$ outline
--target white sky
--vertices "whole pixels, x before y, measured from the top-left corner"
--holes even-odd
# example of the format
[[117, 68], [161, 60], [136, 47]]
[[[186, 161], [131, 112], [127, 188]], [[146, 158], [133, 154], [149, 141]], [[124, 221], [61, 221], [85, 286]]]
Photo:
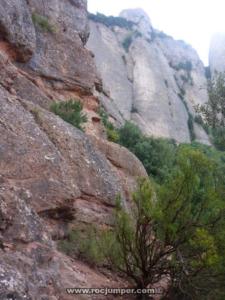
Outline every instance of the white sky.
[[119, 12], [124, 9], [141, 7], [147, 12], [150, 17], [153, 26], [157, 29], [161, 30], [177, 39], [181, 39], [192, 45], [197, 51], [206, 66], [208, 63], [208, 51], [211, 37], [214, 32], [225, 32], [225, 0], [88, 0], [88, 8], [90, 12], [94, 13], [98, 12], [103, 13], [106, 15], [111, 15], [118, 16]]

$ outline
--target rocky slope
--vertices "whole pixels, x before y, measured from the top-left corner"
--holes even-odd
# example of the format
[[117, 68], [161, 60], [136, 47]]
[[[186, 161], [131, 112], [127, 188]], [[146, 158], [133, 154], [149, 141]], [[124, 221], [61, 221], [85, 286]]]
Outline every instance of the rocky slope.
[[95, 55], [95, 60], [98, 71], [103, 81], [103, 92], [99, 96], [103, 104], [117, 123], [122, 123], [126, 120], [132, 120], [147, 134], [162, 137], [173, 138], [179, 142], [188, 142], [194, 138], [203, 143], [209, 144], [208, 137], [202, 128], [194, 122], [195, 112], [194, 108], [196, 104], [204, 104], [207, 100], [207, 84], [204, 67], [195, 50], [188, 45], [181, 41], [176, 41], [165, 34], [154, 29], [147, 15], [140, 9], [124, 10], [120, 15], [123, 19], [119, 18], [112, 19], [99, 15], [90, 17], [90, 25], [91, 31], [87, 46]]
[[[76, 298], [66, 294], [65, 288], [77, 286], [90, 287], [109, 286], [109, 280], [106, 276], [90, 268], [79, 261], [75, 261], [59, 252], [56, 246], [57, 241], [65, 236], [73, 224], [78, 222], [104, 224], [111, 224], [112, 212], [117, 194], [121, 194], [125, 205], [129, 200], [131, 192], [135, 186], [137, 177], [146, 176], [146, 172], [137, 158], [124, 148], [101, 139], [103, 129], [99, 117], [96, 113], [100, 101], [92, 94], [94, 90], [101, 91], [101, 82], [97, 75], [92, 53], [84, 47], [89, 35], [89, 30], [85, 0], [53, 0], [49, 1], [33, 0], [3, 0], [0, 4], [0, 176], [0, 299], [64, 300]], [[53, 100], [65, 100], [75, 98], [83, 102], [89, 120], [85, 134], [48, 111]], [[110, 278], [110, 285], [120, 285], [116, 281]], [[84, 299], [77, 295], [76, 299]]]

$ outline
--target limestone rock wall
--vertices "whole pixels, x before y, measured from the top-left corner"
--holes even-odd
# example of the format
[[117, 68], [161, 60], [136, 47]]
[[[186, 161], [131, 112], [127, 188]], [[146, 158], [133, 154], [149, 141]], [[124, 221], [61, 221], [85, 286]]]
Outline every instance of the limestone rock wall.
[[[114, 26], [108, 26], [96, 21], [90, 21], [90, 38], [86, 46], [95, 54], [95, 60], [98, 71], [102, 79], [105, 92], [102, 103], [116, 120], [120, 125], [121, 121], [117, 117], [118, 115], [122, 116], [123, 120], [133, 120], [142, 130], [145, 134], [161, 137], [173, 138], [179, 142], [190, 142], [191, 135], [188, 125], [190, 117], [194, 121], [195, 113], [195, 105], [204, 103], [208, 100], [207, 91], [207, 84], [204, 67], [195, 50], [181, 41], [176, 41], [165, 34], [154, 29], [147, 15], [140, 9], [124, 10], [120, 16], [134, 23], [130, 28], [116, 25]], [[208, 144], [209, 140], [203, 129], [196, 124], [192, 124], [195, 129], [196, 140]], [[122, 83], [118, 89], [118, 82]], [[115, 114], [115, 109], [119, 110]], [[108, 107], [112, 107], [110, 111]]]

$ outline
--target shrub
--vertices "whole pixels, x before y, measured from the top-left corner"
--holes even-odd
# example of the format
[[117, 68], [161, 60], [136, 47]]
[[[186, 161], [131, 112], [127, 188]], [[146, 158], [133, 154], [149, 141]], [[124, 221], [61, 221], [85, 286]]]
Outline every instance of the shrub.
[[84, 225], [72, 229], [68, 235], [65, 239], [58, 242], [58, 246], [59, 250], [70, 256], [74, 258], [79, 258], [93, 265], [101, 264], [104, 260], [103, 251], [99, 250], [98, 236], [100, 236], [99, 230], [95, 226], [91, 225]]
[[[223, 197], [224, 190], [215, 189], [220, 179], [216, 173], [216, 168], [213, 162], [197, 150], [184, 148], [180, 149], [177, 158], [177, 164], [167, 182], [156, 190], [148, 180], [140, 180], [138, 188], [134, 194], [132, 211], [128, 213], [122, 206], [120, 201], [117, 205], [115, 219], [115, 228], [112, 232], [114, 243], [110, 245], [110, 249], [107, 253], [108, 259], [114, 268], [123, 273], [131, 280], [134, 288], [144, 288], [151, 287], [166, 277], [170, 276], [167, 299], [199, 299], [207, 295], [216, 283], [220, 289], [224, 287], [224, 269], [222, 278], [220, 264], [224, 259], [224, 253], [217, 248], [219, 242], [222, 251], [224, 240], [219, 241], [214, 232], [220, 236], [224, 234], [223, 221], [224, 204]], [[144, 295], [139, 299], [145, 299]]]
[[41, 15], [36, 13], [33, 13], [32, 16], [32, 20], [34, 24], [35, 25], [36, 25], [43, 31], [54, 33], [55, 31], [55, 27], [51, 24], [50, 23], [47, 17]]
[[134, 124], [131, 122], [126, 122], [119, 130], [120, 140], [119, 138], [119, 143], [130, 150], [130, 151], [134, 152], [135, 147], [136, 145], [143, 137], [141, 130]]
[[154, 177], [155, 181], [159, 183], [164, 181], [169, 174], [171, 168], [173, 164], [175, 159], [176, 147], [174, 141], [170, 140], [157, 138], [147, 137], [143, 135], [138, 127], [134, 124], [130, 122], [126, 122], [124, 126], [119, 129], [119, 143], [127, 148], [137, 156], [143, 164], [149, 176]]
[[108, 115], [102, 107], [101, 107], [98, 112], [101, 118], [103, 124], [106, 130], [107, 138], [109, 141], [117, 143], [119, 139], [119, 135], [118, 131], [114, 126], [109, 120], [109, 116]]
[[83, 112], [82, 114], [83, 105], [78, 101], [72, 99], [66, 102], [56, 102], [51, 105], [50, 110], [60, 117], [65, 121], [80, 129], [81, 130], [83, 130], [83, 126], [82, 128], [83, 123], [87, 122], [87, 118], [85, 114]]

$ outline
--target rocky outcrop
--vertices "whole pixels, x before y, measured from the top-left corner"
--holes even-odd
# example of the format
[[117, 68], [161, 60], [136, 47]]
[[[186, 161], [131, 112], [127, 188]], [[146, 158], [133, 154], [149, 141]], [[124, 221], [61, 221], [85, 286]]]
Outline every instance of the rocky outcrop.
[[216, 71], [217, 72], [225, 72], [225, 34], [223, 33], [218, 33], [214, 35], [211, 40], [209, 54], [209, 63], [211, 74], [214, 75]]
[[71, 1], [51, 1], [45, 2], [41, 1], [23, 0], [11, 2], [4, 0], [0, 5], [0, 32], [2, 36], [0, 46], [6, 52], [16, 61], [28, 62], [22, 67], [35, 78], [48, 78], [48, 86], [57, 90], [77, 90], [90, 93], [94, 87], [100, 88], [100, 80], [96, 77], [95, 66], [90, 52], [83, 47], [89, 35], [89, 29], [87, 19], [86, 1], [81, 1], [77, 0]]
[[[0, 299], [65, 300], [75, 298], [66, 294], [66, 288], [77, 286], [84, 287], [97, 287], [106, 286], [113, 285], [117, 286], [122, 283], [93, 270], [85, 264], [67, 257], [57, 250], [57, 241], [64, 238], [71, 227], [78, 223], [94, 223], [98, 225], [113, 225], [112, 213], [117, 195], [121, 195], [124, 205], [128, 205], [131, 193], [135, 186], [137, 177], [147, 175], [141, 163], [127, 149], [102, 140], [100, 120], [96, 113], [100, 102], [91, 92], [96, 88], [101, 92], [101, 83], [96, 73], [93, 55], [84, 46], [89, 34], [87, 19], [86, 0], [60, 1], [4, 1], [0, 4], [0, 172]], [[53, 100], [65, 100], [76, 97], [82, 101], [89, 119], [86, 132], [96, 135], [91, 137], [65, 122], [48, 110]], [[75, 299], [87, 299], [78, 295]], [[128, 156], [129, 164], [125, 163]]]
[[[190, 124], [194, 120], [196, 104], [201, 104], [207, 102], [207, 85], [204, 68], [195, 50], [181, 41], [176, 41], [165, 34], [154, 29], [147, 15], [141, 9], [133, 10], [124, 10], [119, 16], [129, 21], [129, 27], [124, 20], [124, 26], [114, 18], [115, 24], [104, 22], [99, 18], [91, 16], [90, 26], [91, 30], [90, 38], [87, 45], [94, 53], [98, 71], [103, 81], [104, 96], [100, 97], [102, 103], [119, 124], [125, 120], [133, 120], [142, 130], [145, 134], [162, 137], [173, 138], [179, 142], [188, 142], [193, 138], [193, 134], [190, 130]], [[196, 139], [204, 143], [209, 143], [209, 139], [203, 129], [196, 124], [191, 125], [195, 130]]]

